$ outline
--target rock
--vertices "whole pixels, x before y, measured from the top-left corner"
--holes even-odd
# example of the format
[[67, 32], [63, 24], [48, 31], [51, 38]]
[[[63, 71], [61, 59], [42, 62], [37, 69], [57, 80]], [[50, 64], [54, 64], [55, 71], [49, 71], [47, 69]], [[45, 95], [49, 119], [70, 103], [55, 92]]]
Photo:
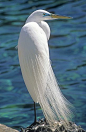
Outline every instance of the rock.
[[20, 132], [16, 130], [6, 126], [7, 125], [0, 124], [0, 132]]
[[51, 128], [48, 123], [47, 123], [45, 119], [43, 120], [44, 119], [37, 121], [34, 125], [34, 123], [28, 127], [26, 128], [22, 128], [20, 132], [86, 132], [86, 131], [81, 128], [81, 127], [76, 125], [76, 124], [72, 122], [68, 122], [70, 123], [65, 127], [63, 126], [65, 126], [65, 122], [61, 121], [62, 122], [59, 121], [55, 123], [55, 127], [56, 128], [52, 129]]

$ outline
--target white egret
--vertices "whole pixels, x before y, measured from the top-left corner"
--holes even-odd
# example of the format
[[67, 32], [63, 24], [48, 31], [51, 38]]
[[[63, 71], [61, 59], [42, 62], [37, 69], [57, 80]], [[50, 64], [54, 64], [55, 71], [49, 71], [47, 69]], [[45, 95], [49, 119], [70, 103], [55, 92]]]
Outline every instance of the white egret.
[[[24, 81], [29, 92], [31, 96], [35, 103], [39, 103], [43, 111], [45, 117], [47, 121], [50, 125], [54, 125], [55, 122], [59, 119], [60, 121], [64, 120], [67, 124], [68, 122], [68, 120], [71, 116], [71, 111], [69, 107], [71, 106], [71, 105], [62, 94], [57, 83], [51, 66], [49, 54], [48, 42], [50, 35], [50, 30], [49, 26], [44, 20], [62, 19], [70, 19], [70, 17], [56, 15], [48, 12], [44, 10], [36, 10], [28, 17], [25, 24], [22, 28], [20, 34], [18, 42], [18, 52], [20, 65]], [[36, 121], [36, 112], [35, 114], [35, 123]]]

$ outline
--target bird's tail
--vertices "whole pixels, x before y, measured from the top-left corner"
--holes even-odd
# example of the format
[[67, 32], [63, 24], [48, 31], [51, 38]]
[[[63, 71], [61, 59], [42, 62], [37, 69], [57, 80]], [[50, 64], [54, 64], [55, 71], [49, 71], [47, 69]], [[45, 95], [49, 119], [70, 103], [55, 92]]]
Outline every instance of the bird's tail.
[[[41, 61], [42, 58], [41, 57], [37, 57], [36, 62], [38, 64], [36, 64], [38, 68], [36, 69], [36, 73], [37, 73], [37, 69], [38, 69], [38, 74], [36, 75], [38, 75], [36, 78], [35, 72], [34, 70], [35, 79], [35, 80], [39, 78], [40, 79], [35, 82], [37, 82], [38, 90], [39, 91], [35, 91], [37, 95], [38, 99], [38, 101], [43, 111], [45, 117], [47, 121], [50, 125], [50, 126], [54, 126], [55, 122], [59, 121], [57, 120], [64, 121], [65, 121], [66, 124], [68, 124], [68, 120], [70, 120], [71, 116], [71, 110], [70, 110], [72, 106], [69, 102], [62, 94], [57, 83], [56, 79], [51, 66], [50, 61], [46, 59], [46, 56], [45, 59]], [[34, 67], [32, 68], [34, 69]], [[46, 63], [43, 63], [44, 62]]]

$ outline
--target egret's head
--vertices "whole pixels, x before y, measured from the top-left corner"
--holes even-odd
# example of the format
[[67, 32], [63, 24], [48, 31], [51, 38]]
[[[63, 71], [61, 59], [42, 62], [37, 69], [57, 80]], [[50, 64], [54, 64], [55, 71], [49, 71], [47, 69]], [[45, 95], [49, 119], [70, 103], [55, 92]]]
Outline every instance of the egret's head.
[[39, 22], [44, 20], [48, 20], [59, 19], [71, 19], [71, 17], [62, 16], [53, 14], [48, 12], [44, 10], [37, 10], [33, 12], [29, 17], [26, 22], [27, 24], [28, 21], [32, 21]]

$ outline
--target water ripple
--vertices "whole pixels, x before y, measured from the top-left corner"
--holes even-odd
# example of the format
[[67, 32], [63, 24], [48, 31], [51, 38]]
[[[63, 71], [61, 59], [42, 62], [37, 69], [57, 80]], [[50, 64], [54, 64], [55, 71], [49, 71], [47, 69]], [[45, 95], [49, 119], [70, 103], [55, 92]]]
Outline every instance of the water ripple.
[[[77, 110], [77, 114], [76, 123], [86, 129], [86, 118], [85, 114], [86, 108], [86, 0], [80, 0], [76, 1], [72, 0], [61, 0], [63, 1], [57, 0], [52, 0], [48, 1], [44, 0], [20, 0], [14, 0], [16, 1], [8, 0], [1, 0], [0, 3], [0, 94], [0, 122], [4, 124], [8, 125], [17, 129], [19, 129], [19, 127], [23, 127], [27, 126], [32, 123], [34, 119], [33, 118], [34, 114], [33, 113], [33, 102], [26, 88], [22, 77], [21, 72], [19, 65], [18, 54], [16, 48], [18, 41], [19, 33], [21, 29], [21, 28], [24, 24], [26, 19], [34, 10], [39, 9], [44, 9], [53, 13], [70, 16], [74, 18], [70, 20], [60, 20], [48, 21], [49, 26], [50, 24], [51, 32], [51, 36], [49, 41], [50, 53], [51, 62], [57, 79], [62, 90], [65, 95], [70, 102], [73, 103]], [[38, 104], [37, 107], [37, 112], [38, 118], [43, 117], [42, 112]]]

